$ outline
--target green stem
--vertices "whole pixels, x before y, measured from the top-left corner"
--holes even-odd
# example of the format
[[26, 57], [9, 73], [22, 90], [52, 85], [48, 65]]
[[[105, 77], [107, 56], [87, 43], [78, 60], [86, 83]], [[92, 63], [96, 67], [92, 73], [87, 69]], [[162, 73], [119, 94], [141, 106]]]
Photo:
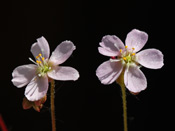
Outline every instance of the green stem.
[[123, 117], [124, 127], [124, 131], [127, 131], [128, 130], [127, 125], [127, 105], [126, 94], [126, 90], [124, 82], [124, 71], [122, 71], [121, 75], [119, 77], [116, 82], [120, 85], [122, 94], [123, 109]]
[[127, 128], [127, 106], [126, 95], [126, 91], [125, 86], [122, 85], [121, 88], [122, 93], [123, 107], [123, 117], [124, 127], [124, 131], [125, 131], [129, 130]]
[[51, 113], [52, 127], [52, 131], [56, 131], [56, 126], [55, 113], [54, 99], [55, 88], [54, 90], [55, 86], [55, 83], [53, 79], [51, 81], [51, 87], [50, 91], [51, 95]]

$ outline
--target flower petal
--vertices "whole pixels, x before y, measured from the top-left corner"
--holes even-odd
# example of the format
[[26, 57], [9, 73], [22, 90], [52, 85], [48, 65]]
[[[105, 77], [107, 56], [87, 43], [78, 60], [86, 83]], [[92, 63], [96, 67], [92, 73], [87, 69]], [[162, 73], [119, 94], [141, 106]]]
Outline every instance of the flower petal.
[[34, 77], [31, 81], [27, 86], [25, 90], [25, 94], [26, 98], [30, 101], [35, 101], [39, 100], [45, 96], [47, 92], [48, 88], [48, 80], [47, 76], [43, 76], [45, 77]]
[[126, 45], [127, 47], [128, 45], [128, 49], [136, 48], [134, 50], [134, 52], [136, 52], [142, 49], [143, 47], [146, 43], [148, 39], [148, 34], [146, 32], [140, 31], [136, 29], [133, 29], [132, 31], [128, 33], [125, 41]]
[[35, 75], [36, 70], [37, 66], [33, 64], [29, 64], [27, 65], [17, 66], [19, 67], [15, 68], [12, 74], [12, 78], [13, 76], [12, 80], [13, 84], [19, 88], [24, 86], [28, 84], [32, 79]]
[[103, 63], [97, 68], [96, 73], [97, 77], [98, 77], [102, 84], [110, 84], [114, 82], [119, 76], [121, 73], [123, 69], [123, 65], [122, 65], [121, 61], [113, 62], [110, 61], [106, 61]]
[[129, 67], [128, 71], [126, 68], [124, 76], [124, 81], [126, 88], [130, 91], [134, 93], [137, 93], [141, 91], [146, 89], [147, 85], [147, 81], [145, 76], [139, 68], [138, 66], [129, 66]]
[[77, 70], [71, 67], [55, 66], [53, 70], [53, 71], [48, 72], [48, 76], [53, 79], [58, 80], [66, 81], [67, 80], [74, 80], [74, 81], [78, 79], [79, 78], [79, 74]]
[[100, 43], [101, 47], [99, 49], [99, 53], [103, 54], [101, 55], [110, 56], [117, 56], [119, 53], [120, 49], [124, 49], [124, 45], [123, 43], [117, 36], [113, 35], [107, 35], [102, 38], [102, 42]]
[[153, 69], [157, 69], [161, 68], [164, 64], [163, 63], [163, 56], [162, 52], [156, 49], [147, 49], [145, 50], [144, 50], [136, 54], [137, 60], [137, 62], [144, 66], [145, 67]]
[[50, 58], [50, 61], [54, 63], [56, 65], [60, 64], [64, 62], [69, 58], [72, 53], [76, 48], [72, 42], [70, 41], [63, 41], [62, 43], [57, 46], [54, 52], [52, 52], [52, 54]]
[[36, 58], [36, 56], [37, 56], [41, 53], [44, 58], [47, 59], [48, 59], [50, 54], [50, 50], [49, 45], [46, 39], [42, 36], [43, 37], [38, 38], [36, 43], [33, 44], [31, 48], [31, 51], [34, 57]]
[[100, 54], [107, 56], [117, 56], [116, 53], [117, 52], [113, 52], [102, 47], [98, 47], [98, 50]]

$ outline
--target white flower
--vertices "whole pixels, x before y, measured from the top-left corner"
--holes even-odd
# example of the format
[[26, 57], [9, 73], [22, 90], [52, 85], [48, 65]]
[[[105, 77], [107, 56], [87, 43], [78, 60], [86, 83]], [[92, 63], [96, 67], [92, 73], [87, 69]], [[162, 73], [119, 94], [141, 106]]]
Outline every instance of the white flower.
[[[134, 29], [130, 32], [129, 32], [126, 38], [125, 43], [125, 47], [123, 43], [117, 36], [111, 35], [103, 36], [101, 44], [100, 42], [99, 52], [103, 55], [112, 57], [111, 58], [111, 59], [103, 63], [97, 68], [96, 73], [97, 76], [101, 82], [101, 83], [106, 84], [110, 84], [117, 80], [122, 72], [124, 71], [124, 83], [127, 89], [128, 88], [132, 93], [137, 93], [143, 90], [147, 87], [147, 81], [145, 76], [140, 69], [141, 65], [147, 68], [153, 69], [157, 69], [162, 67], [164, 65], [163, 62], [163, 55], [159, 50], [155, 49], [147, 49], [142, 51], [140, 51], [143, 47], [146, 43], [148, 39], [148, 34], [142, 31], [136, 30], [138, 29]], [[139, 51], [141, 52], [137, 53]]]
[[23, 87], [23, 86], [27, 85], [27, 86], [25, 90], [25, 94], [26, 98], [30, 101], [35, 101], [39, 100], [45, 96], [47, 92], [48, 88], [49, 79], [62, 80], [64, 81], [69, 80], [76, 80], [79, 78], [79, 74], [77, 70], [71, 67], [59, 66], [61, 64], [66, 61], [75, 49], [75, 48], [74, 44], [70, 41], [65, 41], [58, 45], [55, 50], [52, 54], [50, 58], [49, 59], [50, 54], [50, 50], [49, 45], [45, 38], [43, 37], [37, 39], [37, 42], [32, 45], [31, 50], [32, 53], [36, 60], [36, 62], [29, 58], [35, 64], [31, 64], [19, 66], [15, 68], [12, 74], [13, 79], [12, 80], [13, 84], [19, 88]]

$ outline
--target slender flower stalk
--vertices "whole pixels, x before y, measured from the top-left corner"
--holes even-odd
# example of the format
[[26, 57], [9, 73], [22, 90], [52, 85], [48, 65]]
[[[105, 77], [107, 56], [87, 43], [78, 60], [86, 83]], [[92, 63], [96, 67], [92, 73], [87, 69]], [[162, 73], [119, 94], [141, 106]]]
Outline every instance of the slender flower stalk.
[[122, 93], [123, 107], [123, 117], [124, 127], [124, 131], [125, 131], [129, 130], [127, 128], [127, 106], [126, 93], [126, 89], [124, 85], [122, 85], [121, 88]]
[[51, 79], [51, 86], [50, 90], [51, 98], [50, 105], [51, 103], [51, 117], [52, 127], [52, 131], [56, 131], [56, 125], [55, 112], [54, 98], [55, 96], [55, 83], [53, 79]]
[[121, 89], [122, 95], [123, 111], [123, 119], [124, 131], [127, 131], [128, 130], [127, 123], [127, 105], [126, 94], [126, 90], [124, 82], [124, 72], [122, 72], [118, 79], [115, 81], [120, 85]]

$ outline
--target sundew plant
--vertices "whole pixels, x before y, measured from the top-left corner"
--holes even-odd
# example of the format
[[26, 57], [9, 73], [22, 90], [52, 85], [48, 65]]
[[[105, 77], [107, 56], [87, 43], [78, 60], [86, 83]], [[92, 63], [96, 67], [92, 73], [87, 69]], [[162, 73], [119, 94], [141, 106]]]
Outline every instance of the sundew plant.
[[151, 69], [159, 69], [164, 65], [163, 60], [163, 56], [162, 52], [158, 50], [153, 48], [140, 51], [144, 46], [146, 43], [148, 39], [148, 34], [145, 32], [141, 31], [137, 29], [134, 29], [128, 33], [125, 42], [125, 46], [123, 43], [117, 36], [113, 35], [107, 35], [103, 37], [101, 42], [99, 43], [100, 47], [98, 47], [99, 53], [110, 58], [109, 60], [104, 62], [97, 68], [96, 73], [97, 77], [98, 77], [102, 84], [108, 85], [114, 83], [112, 82], [116, 82], [121, 86], [123, 102], [124, 126], [124, 131], [127, 131], [127, 119], [126, 102], [126, 98], [125, 87], [133, 94], [137, 94], [147, 88], [147, 81], [145, 76], [141, 70], [140, 69], [142, 66]]
[[46, 96], [50, 81], [51, 85], [50, 91], [51, 93], [51, 109], [52, 127], [52, 131], [56, 131], [55, 117], [54, 96], [54, 89], [55, 87], [54, 80], [59, 80], [64, 81], [71, 80], [75, 81], [79, 78], [79, 74], [77, 70], [71, 67], [65, 66], [61, 66], [60, 64], [64, 63], [70, 56], [76, 48], [74, 44], [70, 41], [64, 41], [56, 47], [56, 48], [52, 53], [50, 57], [50, 50], [49, 45], [47, 41], [44, 37], [39, 37], [41, 38], [38, 38], [36, 43], [34, 43], [31, 47], [31, 51], [35, 59], [36, 60], [32, 60], [31, 58], [28, 59], [34, 63], [32, 64], [24, 65], [16, 67], [12, 73], [12, 81], [15, 86], [19, 88], [26, 86], [25, 93], [25, 97], [23, 100], [23, 108], [26, 109], [32, 107], [37, 111], [39, 112], [47, 98]]
[[[111, 84], [115, 82], [119, 84], [121, 88], [123, 104], [123, 111], [124, 131], [128, 131], [127, 122], [127, 112], [126, 91], [127, 88], [131, 93], [135, 95], [139, 93], [147, 88], [147, 80], [144, 74], [141, 70], [141, 67], [152, 69], [160, 69], [164, 65], [164, 61], [162, 52], [154, 48], [141, 50], [147, 42], [148, 38], [148, 34], [145, 32], [137, 29], [133, 29], [126, 35], [125, 45], [118, 37], [114, 35], [108, 35], [104, 36], [99, 44], [98, 50], [100, 54], [109, 57], [109, 60], [105, 61], [98, 67], [96, 71], [96, 75], [102, 84], [107, 85]], [[74, 81], [78, 80], [79, 76], [80, 76], [78, 71], [72, 67], [68, 66], [61, 66], [71, 55], [76, 48], [72, 42], [67, 40], [60, 43], [52, 53], [50, 56], [50, 48], [48, 42], [43, 36], [38, 38], [36, 42], [32, 45], [30, 50], [34, 57], [34, 61], [31, 57], [29, 59], [33, 64], [22, 65], [15, 68], [12, 73], [12, 82], [17, 88], [21, 88], [26, 86], [22, 105], [24, 109], [28, 109], [32, 107], [38, 112], [42, 109], [43, 105], [47, 99], [47, 94], [49, 87], [50, 82], [51, 106], [51, 113], [52, 131], [56, 131], [55, 112], [54, 100], [55, 84], [55, 80], [66, 81], [72, 80]]]

